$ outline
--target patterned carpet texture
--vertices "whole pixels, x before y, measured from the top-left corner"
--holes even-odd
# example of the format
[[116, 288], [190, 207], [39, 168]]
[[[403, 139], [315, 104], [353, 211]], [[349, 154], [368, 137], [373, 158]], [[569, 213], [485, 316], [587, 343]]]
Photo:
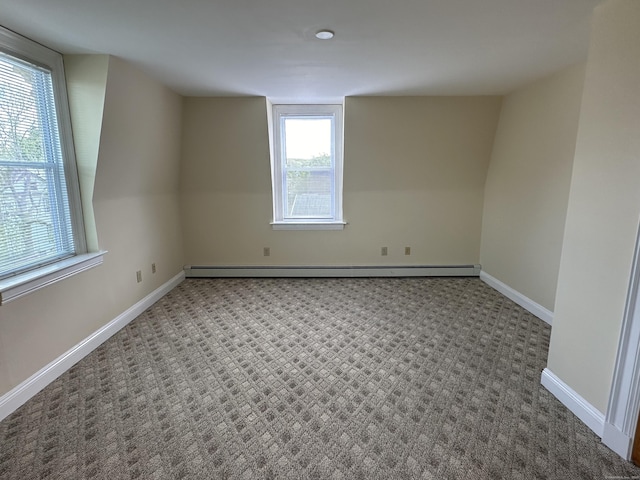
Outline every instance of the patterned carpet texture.
[[365, 279], [188, 279], [0, 424], [0, 479], [461, 479], [639, 479], [640, 471], [605, 448], [597, 437], [540, 385], [540, 374], [546, 363], [550, 327], [475, 278], [373, 278]]

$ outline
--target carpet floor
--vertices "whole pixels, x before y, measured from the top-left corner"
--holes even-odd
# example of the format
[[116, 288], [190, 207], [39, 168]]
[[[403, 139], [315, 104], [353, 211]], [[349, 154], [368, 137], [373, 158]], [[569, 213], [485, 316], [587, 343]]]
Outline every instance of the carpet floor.
[[186, 280], [0, 424], [0, 478], [5, 479], [439, 479], [640, 479], [640, 470], [608, 450], [592, 432], [540, 385], [540, 374], [546, 363], [550, 327], [475, 278], [369, 278], [365, 279], [208, 279]]

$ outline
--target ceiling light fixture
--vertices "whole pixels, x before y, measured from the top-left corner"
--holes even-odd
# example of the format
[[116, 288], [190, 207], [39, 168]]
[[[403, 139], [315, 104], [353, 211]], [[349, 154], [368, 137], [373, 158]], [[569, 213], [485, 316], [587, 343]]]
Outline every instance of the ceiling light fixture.
[[323, 40], [328, 40], [333, 38], [334, 36], [334, 32], [330, 30], [320, 30], [315, 34], [316, 38]]

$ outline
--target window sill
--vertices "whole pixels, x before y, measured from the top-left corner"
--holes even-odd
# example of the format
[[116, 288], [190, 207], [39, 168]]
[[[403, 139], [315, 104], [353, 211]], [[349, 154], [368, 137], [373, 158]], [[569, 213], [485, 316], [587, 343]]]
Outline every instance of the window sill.
[[105, 251], [96, 252], [79, 255], [18, 275], [0, 280], [0, 305], [4, 305], [9, 302], [35, 291], [81, 272], [102, 264]]
[[337, 221], [331, 221], [329, 222], [271, 222], [272, 229], [275, 230], [343, 230], [347, 222]]

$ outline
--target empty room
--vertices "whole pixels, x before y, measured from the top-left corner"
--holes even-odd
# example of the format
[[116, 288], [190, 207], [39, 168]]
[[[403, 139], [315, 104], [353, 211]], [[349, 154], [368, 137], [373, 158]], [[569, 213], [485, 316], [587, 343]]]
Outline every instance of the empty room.
[[435, 0], [388, 2], [338, 0], [89, 2], [78, 0], [0, 0], [0, 479], [640, 479], [640, 304], [640, 188], [640, 2], [636, 0]]

